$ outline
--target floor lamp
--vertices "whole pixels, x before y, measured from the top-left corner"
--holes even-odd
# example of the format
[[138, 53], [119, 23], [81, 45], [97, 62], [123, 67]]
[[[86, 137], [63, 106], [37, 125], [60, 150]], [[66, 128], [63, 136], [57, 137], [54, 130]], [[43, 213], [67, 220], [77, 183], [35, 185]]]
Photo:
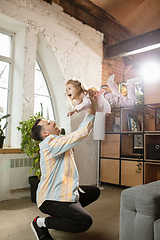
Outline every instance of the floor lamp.
[[93, 140], [98, 140], [98, 154], [97, 171], [97, 186], [101, 185], [100, 184], [100, 146], [101, 140], [105, 140], [105, 113], [101, 112], [96, 112], [95, 117], [95, 119], [93, 131]]

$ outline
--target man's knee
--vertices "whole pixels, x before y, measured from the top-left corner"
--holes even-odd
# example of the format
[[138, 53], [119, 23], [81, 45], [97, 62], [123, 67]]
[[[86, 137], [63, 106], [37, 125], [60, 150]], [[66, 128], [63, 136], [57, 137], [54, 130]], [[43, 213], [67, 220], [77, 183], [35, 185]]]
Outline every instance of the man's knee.
[[91, 226], [93, 222], [92, 217], [88, 214], [89, 215], [85, 215], [85, 217], [83, 219], [83, 225], [81, 225], [81, 232], [84, 232], [88, 230]]
[[95, 200], [97, 200], [99, 198], [100, 194], [100, 190], [97, 186], [95, 189]]

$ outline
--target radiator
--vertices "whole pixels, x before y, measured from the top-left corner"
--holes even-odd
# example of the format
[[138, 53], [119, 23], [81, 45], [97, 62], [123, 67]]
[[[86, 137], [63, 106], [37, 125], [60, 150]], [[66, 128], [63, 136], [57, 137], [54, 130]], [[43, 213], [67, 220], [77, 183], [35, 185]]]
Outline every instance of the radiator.
[[34, 175], [34, 173], [31, 173], [29, 172], [31, 168], [33, 160], [32, 158], [22, 158], [18, 159], [10, 159], [10, 165], [9, 182], [9, 189], [12, 190], [26, 188], [30, 187], [29, 183], [28, 182], [28, 177]]

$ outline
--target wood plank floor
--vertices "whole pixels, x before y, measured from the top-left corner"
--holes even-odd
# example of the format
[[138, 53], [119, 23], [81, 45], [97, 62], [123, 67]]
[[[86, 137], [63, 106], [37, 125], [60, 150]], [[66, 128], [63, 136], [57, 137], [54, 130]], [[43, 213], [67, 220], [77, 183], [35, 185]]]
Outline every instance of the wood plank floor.
[[[120, 200], [120, 196], [121, 192], [124, 188], [116, 186], [105, 184], [100, 185], [101, 192], [101, 196], [96, 202], [85, 208], [91, 215], [93, 219], [93, 224], [89, 230], [84, 233], [76, 234], [50, 230], [50, 233], [55, 240], [119, 240], [119, 218]], [[12, 200], [0, 202], [0, 240], [36, 240], [36, 239], [30, 227], [30, 222], [38, 215], [42, 217], [46, 216], [40, 212], [35, 204], [30, 201], [30, 198], [23, 198], [18, 200]]]

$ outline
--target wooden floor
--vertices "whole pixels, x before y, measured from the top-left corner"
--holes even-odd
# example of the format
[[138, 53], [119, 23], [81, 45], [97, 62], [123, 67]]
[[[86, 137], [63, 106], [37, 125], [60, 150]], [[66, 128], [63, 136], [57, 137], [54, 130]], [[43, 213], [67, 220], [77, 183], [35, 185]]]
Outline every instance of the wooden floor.
[[[91, 215], [93, 219], [93, 224], [89, 230], [84, 233], [76, 234], [50, 230], [50, 233], [55, 240], [119, 240], [119, 218], [120, 200], [120, 196], [121, 192], [124, 188], [116, 186], [105, 184], [100, 185], [101, 192], [101, 196], [96, 202], [85, 208]], [[40, 212], [35, 204], [30, 201], [30, 198], [23, 198], [23, 199], [0, 202], [0, 240], [36, 240], [36, 239], [30, 227], [30, 222], [38, 215], [42, 217], [46, 216]]]

